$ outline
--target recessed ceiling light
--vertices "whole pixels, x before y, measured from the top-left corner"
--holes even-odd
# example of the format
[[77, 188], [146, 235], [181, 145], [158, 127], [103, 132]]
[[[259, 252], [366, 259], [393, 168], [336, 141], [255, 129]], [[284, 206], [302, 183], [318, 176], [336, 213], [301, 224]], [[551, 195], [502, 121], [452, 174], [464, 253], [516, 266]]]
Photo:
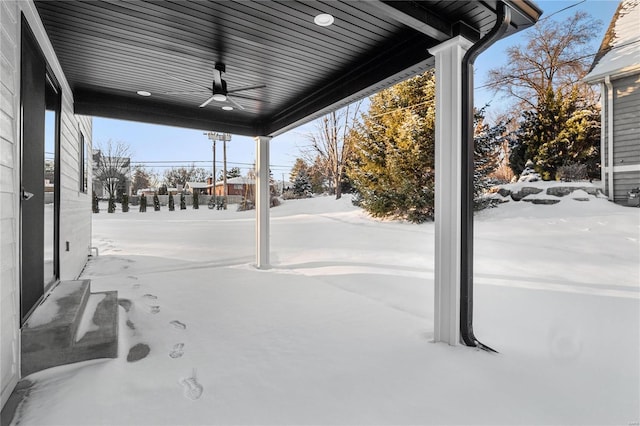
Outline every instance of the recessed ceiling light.
[[227, 100], [227, 99], [226, 95], [218, 93], [213, 95], [213, 100], [220, 102], [223, 102]]
[[329, 14], [323, 13], [316, 16], [315, 15], [314, 22], [315, 24], [324, 27], [332, 25], [334, 22], [334, 17]]
[[137, 91], [136, 93], [141, 96], [147, 97], [151, 96], [151, 93], [147, 91], [139, 90], [141, 91]]
[[228, 111], [232, 111], [234, 108], [231, 106], [226, 105], [222, 107], [223, 110]]

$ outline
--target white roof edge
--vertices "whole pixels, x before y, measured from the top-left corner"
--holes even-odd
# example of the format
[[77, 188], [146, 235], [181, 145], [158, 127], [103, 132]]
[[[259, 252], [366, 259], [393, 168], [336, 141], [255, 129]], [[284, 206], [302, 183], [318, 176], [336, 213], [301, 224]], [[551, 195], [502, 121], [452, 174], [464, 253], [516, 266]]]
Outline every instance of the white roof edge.
[[635, 74], [640, 72], [640, 63], [635, 65], [629, 66], [624, 68], [612, 71], [596, 72], [597, 73], [592, 72], [586, 75], [582, 80], [586, 83], [594, 84], [604, 80], [608, 76], [611, 78], [620, 78]]

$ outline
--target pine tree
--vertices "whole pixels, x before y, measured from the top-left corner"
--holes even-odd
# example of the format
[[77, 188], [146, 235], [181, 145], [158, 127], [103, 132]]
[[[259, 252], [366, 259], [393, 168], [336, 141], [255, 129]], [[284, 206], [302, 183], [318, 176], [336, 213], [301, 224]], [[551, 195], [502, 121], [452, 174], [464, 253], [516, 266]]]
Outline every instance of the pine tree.
[[197, 191], [194, 191], [193, 194], [193, 209], [199, 209], [199, 195]]
[[485, 123], [485, 107], [477, 111], [474, 116], [474, 209], [479, 210], [494, 205], [490, 200], [484, 197], [487, 192], [494, 184], [491, 174], [496, 170], [499, 164], [499, 151], [508, 135], [507, 132], [507, 123], [502, 121], [492, 127]]
[[147, 200], [145, 194], [143, 193], [140, 198], [140, 202], [139, 209], [140, 212], [146, 212], [147, 202]]
[[169, 194], [168, 199], [168, 207], [169, 211], [175, 211], [175, 207], [174, 196], [171, 194]]
[[600, 115], [596, 105], [584, 105], [577, 89], [566, 96], [559, 92], [548, 91], [545, 98], [538, 106], [537, 111], [524, 111], [517, 134], [517, 141], [512, 149], [510, 164], [515, 173], [520, 174], [526, 161], [531, 159], [534, 163], [536, 171], [540, 173], [544, 180], [555, 179], [560, 166], [571, 164], [586, 164], [589, 177], [598, 177], [599, 171]]
[[184, 193], [181, 193], [180, 196], [180, 210], [185, 210], [186, 208], [186, 202]]
[[160, 211], [160, 204], [159, 197], [157, 193], [154, 193], [153, 200], [154, 207], [154, 211]]
[[126, 213], [127, 212], [129, 211], [129, 197], [126, 193], [122, 195], [122, 212]]
[[115, 198], [114, 196], [110, 196], [108, 200], [108, 213], [115, 213], [116, 205]]
[[307, 174], [306, 169], [300, 169], [296, 175], [295, 179], [293, 183], [293, 192], [297, 198], [307, 197], [311, 197], [312, 187], [309, 178]]
[[357, 193], [357, 200], [362, 207], [375, 217], [397, 217], [420, 223], [433, 218], [434, 188], [434, 165], [435, 89], [434, 73], [430, 71], [380, 92], [372, 97], [369, 112], [363, 116], [364, 121], [361, 127], [349, 134], [349, 143], [354, 144], [355, 158], [349, 163], [347, 174]]

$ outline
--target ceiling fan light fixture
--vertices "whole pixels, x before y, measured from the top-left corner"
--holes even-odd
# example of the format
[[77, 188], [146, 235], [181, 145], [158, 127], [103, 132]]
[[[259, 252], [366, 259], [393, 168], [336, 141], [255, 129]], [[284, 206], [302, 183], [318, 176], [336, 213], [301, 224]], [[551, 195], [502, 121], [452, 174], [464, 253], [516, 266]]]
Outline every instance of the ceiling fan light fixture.
[[213, 100], [216, 101], [220, 102], [224, 102], [227, 100], [227, 96], [221, 93], [217, 93], [213, 95]]
[[151, 96], [151, 93], [147, 91], [140, 90], [136, 92], [139, 96], [147, 97]]
[[319, 26], [326, 27], [332, 25], [334, 22], [334, 17], [331, 15], [326, 13], [322, 13], [317, 15], [314, 17], [314, 23]]
[[231, 111], [235, 109], [231, 106], [226, 105], [221, 108], [226, 111]]

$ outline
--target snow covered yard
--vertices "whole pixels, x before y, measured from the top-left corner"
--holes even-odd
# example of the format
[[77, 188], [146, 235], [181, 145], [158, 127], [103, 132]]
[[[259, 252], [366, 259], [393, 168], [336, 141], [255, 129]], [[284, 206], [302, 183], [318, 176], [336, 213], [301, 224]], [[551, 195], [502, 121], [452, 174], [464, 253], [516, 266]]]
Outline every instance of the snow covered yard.
[[[467, 347], [433, 344], [433, 223], [418, 225], [370, 219], [346, 197], [289, 201], [271, 210], [272, 270], [260, 271], [251, 266], [254, 260], [254, 212], [199, 210], [94, 214], [93, 239], [101, 254], [90, 261], [82, 277], [92, 279], [92, 291], [118, 290], [121, 301], [120, 357], [55, 368], [29, 376], [36, 383], [15, 418], [23, 425], [83, 425], [340, 424], [638, 424], [640, 417], [640, 210], [617, 206], [600, 199], [583, 202], [566, 199], [552, 206], [514, 202], [480, 213], [476, 219], [476, 272], [475, 335], [501, 353], [494, 355]], [[147, 357], [128, 361], [129, 349], [140, 344], [149, 346]]]

